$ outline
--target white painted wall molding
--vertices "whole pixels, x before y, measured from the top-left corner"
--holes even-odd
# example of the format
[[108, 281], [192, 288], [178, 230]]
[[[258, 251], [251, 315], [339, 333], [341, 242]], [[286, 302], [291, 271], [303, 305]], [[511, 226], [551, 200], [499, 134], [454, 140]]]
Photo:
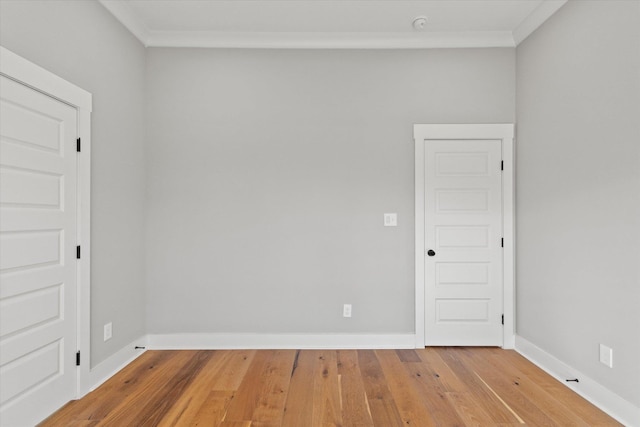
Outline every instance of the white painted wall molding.
[[152, 350], [159, 349], [406, 349], [415, 348], [415, 334], [387, 334], [383, 335], [373, 334], [263, 334], [241, 333], [181, 333], [179, 334], [149, 334], [147, 348]]
[[148, 36], [146, 45], [154, 47], [188, 47], [211, 48], [306, 49], [416, 49], [439, 48], [470, 48], [511, 47], [515, 46], [512, 33], [507, 31], [494, 31], [459, 33], [451, 33], [437, 32], [415, 34], [411, 33], [272, 33], [243, 33], [203, 32], [151, 31]]
[[147, 47], [188, 47], [211, 48], [253, 48], [302, 49], [409, 49], [515, 47], [560, 8], [568, 0], [546, 0], [513, 31], [442, 32], [408, 33], [365, 33], [355, 32], [338, 33], [254, 32], [168, 31], [154, 31], [147, 28], [143, 21], [125, 1], [99, 0], [102, 5], [110, 12], [135, 36]]
[[18, 55], [4, 47], [0, 46], [0, 73], [21, 83], [79, 109], [90, 113], [92, 110], [92, 95], [88, 92]]
[[569, 0], [546, 0], [532, 13], [524, 19], [518, 27], [513, 30], [513, 38], [516, 46], [523, 41], [547, 20], [565, 4]]
[[[570, 367], [552, 355], [546, 352], [524, 338], [516, 335], [515, 350], [530, 361], [596, 406], [626, 426], [640, 426], [640, 408], [627, 401], [576, 369]], [[578, 378], [580, 382], [567, 382], [566, 379]]]
[[[94, 367], [90, 369], [88, 381], [84, 385], [81, 395], [79, 398], [94, 390], [105, 382], [145, 352], [147, 349], [135, 349], [136, 346], [147, 347], [148, 336], [143, 335], [118, 351], [111, 356]], [[85, 363], [89, 363], [88, 359]]]
[[98, 0], [101, 4], [141, 42], [144, 46], [148, 46], [149, 36], [149, 31], [143, 23], [141, 19], [137, 16], [126, 2], [118, 1]]

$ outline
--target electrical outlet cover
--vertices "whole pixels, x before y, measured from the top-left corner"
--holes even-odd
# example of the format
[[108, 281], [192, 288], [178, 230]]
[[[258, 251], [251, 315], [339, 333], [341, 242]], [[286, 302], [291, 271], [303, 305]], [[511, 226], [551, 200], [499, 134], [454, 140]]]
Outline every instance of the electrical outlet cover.
[[110, 322], [104, 325], [104, 341], [106, 341], [112, 338], [112, 322]]
[[352, 313], [352, 308], [351, 304], [344, 304], [343, 309], [343, 317], [351, 317]]
[[612, 354], [612, 349], [606, 345], [600, 344], [600, 356], [599, 358], [600, 362], [611, 368], [613, 367]]

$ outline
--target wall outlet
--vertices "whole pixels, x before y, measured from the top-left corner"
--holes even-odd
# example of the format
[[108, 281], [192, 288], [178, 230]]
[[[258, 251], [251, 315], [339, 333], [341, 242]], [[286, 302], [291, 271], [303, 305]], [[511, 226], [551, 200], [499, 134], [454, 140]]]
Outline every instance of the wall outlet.
[[384, 226], [397, 226], [397, 214], [395, 213], [385, 213], [384, 216]]
[[104, 340], [105, 342], [110, 339], [112, 338], [112, 322], [110, 322], [106, 324], [105, 323], [103, 333], [104, 331]]
[[343, 309], [343, 317], [348, 318], [350, 318], [352, 315], [352, 305], [350, 304], [344, 304]]
[[612, 348], [609, 347], [602, 344], [600, 344], [599, 349], [599, 358], [600, 362], [611, 368], [613, 367], [613, 352]]

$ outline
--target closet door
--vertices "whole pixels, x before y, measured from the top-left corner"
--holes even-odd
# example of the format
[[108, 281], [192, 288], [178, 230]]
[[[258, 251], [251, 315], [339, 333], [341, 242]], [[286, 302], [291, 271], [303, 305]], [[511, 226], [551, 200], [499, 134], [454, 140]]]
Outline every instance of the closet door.
[[8, 78], [0, 75], [0, 325], [0, 417], [3, 425], [28, 425], [41, 420], [77, 395], [77, 371], [75, 354], [77, 349], [77, 266], [76, 253], [78, 222], [77, 185], [77, 155], [76, 148], [78, 112], [75, 108]]

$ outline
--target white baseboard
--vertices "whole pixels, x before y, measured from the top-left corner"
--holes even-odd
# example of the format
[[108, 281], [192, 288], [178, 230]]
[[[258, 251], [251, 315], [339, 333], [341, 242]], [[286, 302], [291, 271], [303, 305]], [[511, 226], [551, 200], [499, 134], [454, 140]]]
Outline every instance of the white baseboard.
[[[570, 367], [555, 357], [520, 336], [516, 335], [515, 350], [530, 361], [548, 373], [559, 381], [626, 426], [631, 427], [640, 427], [640, 408], [627, 401], [576, 369]], [[570, 378], [579, 378], [579, 383], [565, 381]]]
[[515, 339], [516, 335], [507, 335], [504, 339], [503, 345], [502, 348], [506, 350], [511, 350], [515, 349]]
[[415, 348], [415, 334], [388, 334], [384, 335], [374, 334], [262, 334], [240, 333], [180, 333], [178, 334], [149, 334], [148, 339], [148, 349], [404, 349]]
[[95, 389], [121, 370], [138, 357], [145, 352], [145, 349], [135, 349], [136, 346], [146, 346], [148, 339], [146, 335], [133, 341], [111, 356], [94, 367], [90, 369], [87, 382], [84, 382], [83, 395]]

